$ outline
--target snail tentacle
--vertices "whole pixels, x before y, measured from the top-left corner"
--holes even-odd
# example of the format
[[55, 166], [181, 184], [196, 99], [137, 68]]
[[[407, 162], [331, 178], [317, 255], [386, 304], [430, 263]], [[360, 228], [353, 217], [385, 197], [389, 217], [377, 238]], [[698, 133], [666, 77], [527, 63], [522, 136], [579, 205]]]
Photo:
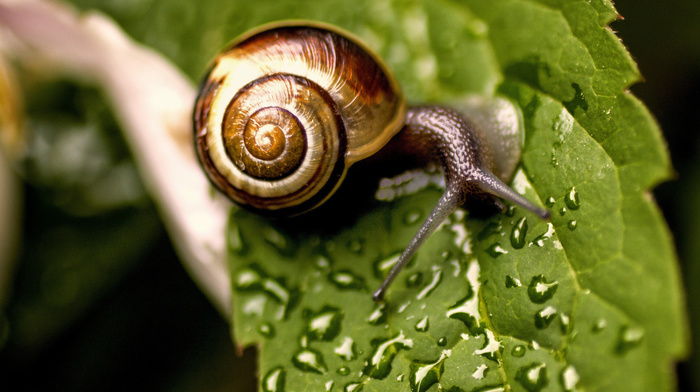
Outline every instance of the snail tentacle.
[[549, 218], [549, 212], [531, 202], [513, 190], [495, 175], [491, 172], [488, 151], [488, 146], [482, 144], [473, 128], [459, 113], [451, 109], [439, 106], [416, 106], [408, 109], [405, 128], [397, 136], [396, 142], [407, 148], [415, 155], [440, 161], [445, 179], [446, 189], [436, 206], [402, 254], [380, 287], [373, 295], [375, 301], [381, 301], [386, 290], [400, 272], [411, 259], [425, 241], [455, 209], [471, 199], [486, 199], [500, 207], [504, 206], [501, 201], [490, 196], [496, 196], [518, 205], [534, 213], [543, 219]]

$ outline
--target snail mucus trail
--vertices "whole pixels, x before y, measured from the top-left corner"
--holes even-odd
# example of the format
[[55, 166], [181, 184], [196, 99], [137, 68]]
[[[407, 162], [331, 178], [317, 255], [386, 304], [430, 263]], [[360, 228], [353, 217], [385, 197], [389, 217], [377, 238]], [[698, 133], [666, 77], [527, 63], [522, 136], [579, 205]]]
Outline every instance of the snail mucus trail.
[[[391, 140], [410, 154], [440, 162], [445, 178], [445, 192], [373, 297], [377, 301], [382, 299], [388, 287], [424, 242], [455, 209], [470, 200], [485, 200], [504, 208], [500, 198], [523, 207], [544, 219], [549, 218], [549, 212], [537, 206], [507, 186], [503, 181], [510, 177], [519, 157], [519, 147], [503, 146], [498, 137], [478, 137], [477, 130], [461, 113], [442, 106], [407, 106], [396, 80], [375, 54], [356, 38], [333, 27], [316, 23], [291, 22], [263, 27], [241, 37], [216, 57], [200, 88], [193, 115], [196, 150], [207, 175], [215, 186], [234, 201], [248, 209], [269, 215], [289, 216], [299, 214], [319, 206], [334, 193], [352, 164], [376, 153]], [[512, 168], [504, 170], [495, 163], [500, 159], [510, 159]], [[497, 140], [493, 145], [486, 144], [485, 139]]]

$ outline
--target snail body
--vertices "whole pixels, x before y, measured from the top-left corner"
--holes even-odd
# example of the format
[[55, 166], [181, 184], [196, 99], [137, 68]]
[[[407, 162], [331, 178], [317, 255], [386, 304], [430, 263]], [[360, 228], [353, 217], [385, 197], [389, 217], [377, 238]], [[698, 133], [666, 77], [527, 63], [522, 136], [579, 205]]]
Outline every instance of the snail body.
[[550, 214], [508, 187], [499, 176], [506, 180], [511, 175], [493, 162], [503, 155], [517, 154], [517, 158], [508, 157], [511, 162], [519, 160], [519, 151], [510, 146], [489, 146], [462, 114], [441, 106], [407, 106], [397, 83], [377, 56], [358, 40], [347, 33], [328, 26], [307, 22], [268, 26], [245, 35], [219, 54], [202, 84], [193, 115], [196, 149], [205, 171], [212, 182], [234, 201], [250, 209], [266, 214], [295, 215], [317, 207], [334, 193], [352, 164], [377, 152], [390, 142], [416, 155], [441, 162], [447, 188], [435, 208], [374, 296], [379, 301], [393, 280], [422, 244], [450, 213], [470, 199], [487, 200], [504, 207], [498, 197], [522, 206], [545, 219]]

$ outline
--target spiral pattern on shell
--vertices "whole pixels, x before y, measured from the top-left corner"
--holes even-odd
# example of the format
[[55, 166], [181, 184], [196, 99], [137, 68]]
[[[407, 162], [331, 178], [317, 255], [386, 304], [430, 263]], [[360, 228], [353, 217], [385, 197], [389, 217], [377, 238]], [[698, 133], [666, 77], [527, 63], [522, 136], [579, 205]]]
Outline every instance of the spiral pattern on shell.
[[396, 83], [376, 56], [348, 34], [320, 25], [306, 24], [302, 25], [289, 24], [263, 28], [238, 40], [218, 56], [202, 84], [194, 111], [195, 141], [200, 160], [213, 183], [233, 200], [259, 212], [274, 211], [290, 215], [303, 212], [318, 206], [336, 190], [350, 165], [376, 152], [402, 127], [405, 115], [405, 105]]

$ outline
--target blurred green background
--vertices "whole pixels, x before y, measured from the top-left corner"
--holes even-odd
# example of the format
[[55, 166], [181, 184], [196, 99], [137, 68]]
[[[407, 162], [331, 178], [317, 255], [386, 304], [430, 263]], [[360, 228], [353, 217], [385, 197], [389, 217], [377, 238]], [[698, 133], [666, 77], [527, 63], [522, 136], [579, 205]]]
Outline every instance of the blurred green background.
[[[41, 140], [35, 141], [23, 170], [37, 179], [21, 185], [23, 193], [22, 243], [12, 292], [0, 294], [0, 299], [9, 301], [5, 314], [0, 315], [0, 379], [4, 386], [17, 385], [22, 390], [164, 390], [168, 391], [213, 390], [256, 391], [254, 349], [248, 349], [238, 356], [229, 337], [228, 325], [189, 278], [177, 258], [152, 205], [138, 181], [124, 144], [118, 138], [113, 119], [94, 88], [59, 81], [28, 86], [28, 108]], [[658, 187], [654, 192], [674, 235], [688, 298], [689, 317], [696, 349], [700, 324], [700, 241], [700, 211], [696, 205], [700, 197], [700, 120], [696, 113], [700, 105], [700, 1], [619, 0], [614, 3], [625, 19], [611, 24], [635, 58], [646, 81], [632, 86], [631, 91], [646, 103], [659, 122], [667, 139], [678, 178]], [[680, 391], [700, 390], [700, 363], [696, 355], [678, 366]], [[53, 165], [70, 153], [61, 149], [41, 150], [45, 143], [59, 146], [81, 144], [103, 160], [74, 160], [64, 167]], [[120, 194], [105, 193], [117, 183], [125, 190]], [[52, 108], [59, 104], [61, 116]]]

